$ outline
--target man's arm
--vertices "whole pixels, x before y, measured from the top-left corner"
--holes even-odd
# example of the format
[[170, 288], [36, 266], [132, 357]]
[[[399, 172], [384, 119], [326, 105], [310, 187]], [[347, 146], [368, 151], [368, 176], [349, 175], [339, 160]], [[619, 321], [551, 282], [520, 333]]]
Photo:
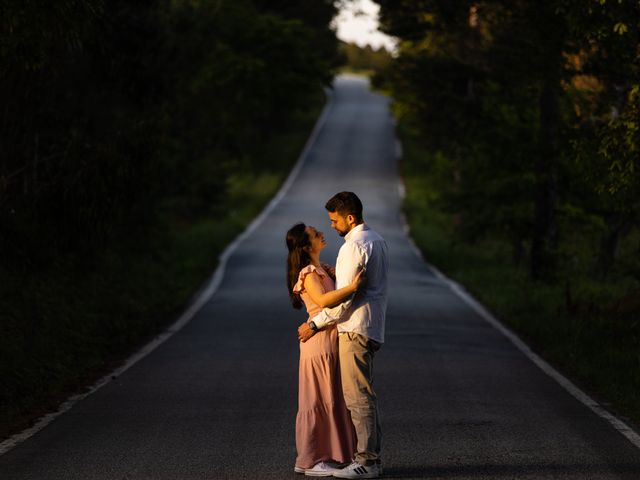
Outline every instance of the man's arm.
[[[367, 262], [366, 253], [363, 248], [353, 242], [349, 242], [343, 245], [339, 253], [336, 266], [336, 288], [339, 289], [350, 284], [354, 279], [358, 271], [364, 268]], [[317, 327], [319, 329], [340, 321], [342, 317], [351, 306], [353, 299], [353, 294], [341, 303], [331, 308], [326, 308], [313, 318], [313, 321]]]

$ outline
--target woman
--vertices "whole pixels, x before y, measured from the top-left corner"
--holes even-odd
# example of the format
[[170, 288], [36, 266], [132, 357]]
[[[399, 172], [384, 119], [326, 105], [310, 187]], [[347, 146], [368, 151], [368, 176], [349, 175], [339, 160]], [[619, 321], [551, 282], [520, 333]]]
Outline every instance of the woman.
[[[300, 343], [299, 388], [298, 409], [296, 421], [296, 440], [297, 456], [294, 471], [310, 476], [330, 476], [336, 463], [343, 464], [351, 461], [356, 445], [354, 429], [343, 399], [338, 360], [337, 329], [334, 325], [321, 330], [305, 343]], [[353, 283], [335, 291], [334, 269], [320, 262], [320, 254], [326, 245], [323, 234], [312, 227], [299, 222], [287, 232], [286, 242], [288, 247], [287, 270], [287, 285], [293, 307], [299, 309], [305, 304], [310, 320], [325, 307], [336, 305], [355, 293], [363, 282], [359, 272]]]

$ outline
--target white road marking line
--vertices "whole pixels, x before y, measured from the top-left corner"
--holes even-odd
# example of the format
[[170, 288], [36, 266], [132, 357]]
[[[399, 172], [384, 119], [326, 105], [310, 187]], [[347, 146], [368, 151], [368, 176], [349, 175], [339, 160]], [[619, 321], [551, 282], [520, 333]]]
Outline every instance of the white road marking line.
[[[410, 236], [410, 227], [404, 214], [401, 214], [404, 230], [408, 238], [413, 251], [443, 283], [449, 286], [452, 291], [478, 314], [506, 337], [528, 358], [544, 372], [558, 383], [574, 397], [603, 419], [607, 421], [636, 447], [640, 449], [640, 435], [632, 428], [623, 421], [609, 412], [539, 356], [524, 342], [514, 333], [493, 316], [490, 312], [468, 293], [461, 285], [447, 277], [434, 266], [428, 263], [421, 251]], [[398, 187], [403, 200], [405, 191], [403, 187]], [[403, 183], [401, 178], [398, 183]]]
[[328, 97], [327, 102], [291, 172], [277, 193], [263, 210], [233, 242], [229, 244], [220, 256], [218, 266], [205, 288], [198, 293], [184, 313], [174, 323], [130, 357], [126, 361], [123, 365], [97, 381], [88, 391], [71, 397], [61, 404], [57, 411], [43, 416], [31, 427], [12, 436], [0, 443], [0, 456], [26, 440], [44, 428], [58, 417], [69, 410], [77, 403], [95, 392], [115, 378], [119, 376], [158, 347], [185, 326], [194, 316], [210, 299], [218, 289], [223, 279], [227, 261], [241, 242], [254, 232], [283, 198], [297, 177], [305, 161], [308, 154], [328, 116], [333, 100], [332, 92], [327, 89], [326, 93]]

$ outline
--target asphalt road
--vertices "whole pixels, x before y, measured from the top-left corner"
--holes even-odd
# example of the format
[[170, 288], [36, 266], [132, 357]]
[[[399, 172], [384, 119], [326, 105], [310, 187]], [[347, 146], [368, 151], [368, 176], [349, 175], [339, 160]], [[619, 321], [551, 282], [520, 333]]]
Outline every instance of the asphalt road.
[[498, 479], [640, 479], [640, 450], [540, 370], [505, 337], [470, 308], [414, 252], [402, 228], [392, 122], [386, 98], [372, 94], [363, 80], [343, 76], [338, 80], [328, 116], [294, 185], [261, 225], [244, 241], [230, 258], [219, 290], [189, 324], [144, 359], [0, 458], [0, 480], [37, 479], [180, 479], [256, 478], [265, 479], [302, 478], [293, 473], [298, 351], [296, 327], [306, 316], [290, 308], [284, 284], [285, 231], [299, 219], [324, 230], [329, 245], [322, 257], [333, 264], [341, 239], [329, 228], [323, 204], [336, 191], [353, 190], [364, 200], [366, 221], [387, 239], [391, 256], [390, 295], [386, 342], [376, 359], [375, 381], [381, 407], [384, 436], [383, 456], [387, 478]]

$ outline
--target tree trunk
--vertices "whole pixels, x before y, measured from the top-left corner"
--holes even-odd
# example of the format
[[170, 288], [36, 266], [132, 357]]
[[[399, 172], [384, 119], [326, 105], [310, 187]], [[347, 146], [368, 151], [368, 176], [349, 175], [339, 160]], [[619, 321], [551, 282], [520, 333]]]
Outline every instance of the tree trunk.
[[518, 267], [520, 267], [522, 261], [525, 254], [525, 250], [522, 237], [516, 237], [512, 239], [512, 257], [514, 264]]
[[558, 123], [558, 82], [553, 78], [547, 78], [543, 85], [540, 97], [540, 124], [539, 151], [535, 167], [536, 187], [534, 223], [531, 252], [531, 274], [533, 278], [540, 279], [553, 270], [553, 251], [557, 243], [557, 230], [555, 214], [555, 208], [557, 192], [557, 179], [556, 174]]
[[621, 214], [610, 213], [605, 215], [604, 219], [607, 226], [607, 231], [603, 236], [600, 243], [599, 262], [601, 272], [606, 275], [615, 264], [620, 239], [624, 237], [630, 231], [632, 223], [625, 219]]
[[600, 246], [599, 264], [601, 272], [606, 275], [614, 264], [618, 245], [620, 236], [620, 231], [616, 228], [610, 229], [603, 236]]

